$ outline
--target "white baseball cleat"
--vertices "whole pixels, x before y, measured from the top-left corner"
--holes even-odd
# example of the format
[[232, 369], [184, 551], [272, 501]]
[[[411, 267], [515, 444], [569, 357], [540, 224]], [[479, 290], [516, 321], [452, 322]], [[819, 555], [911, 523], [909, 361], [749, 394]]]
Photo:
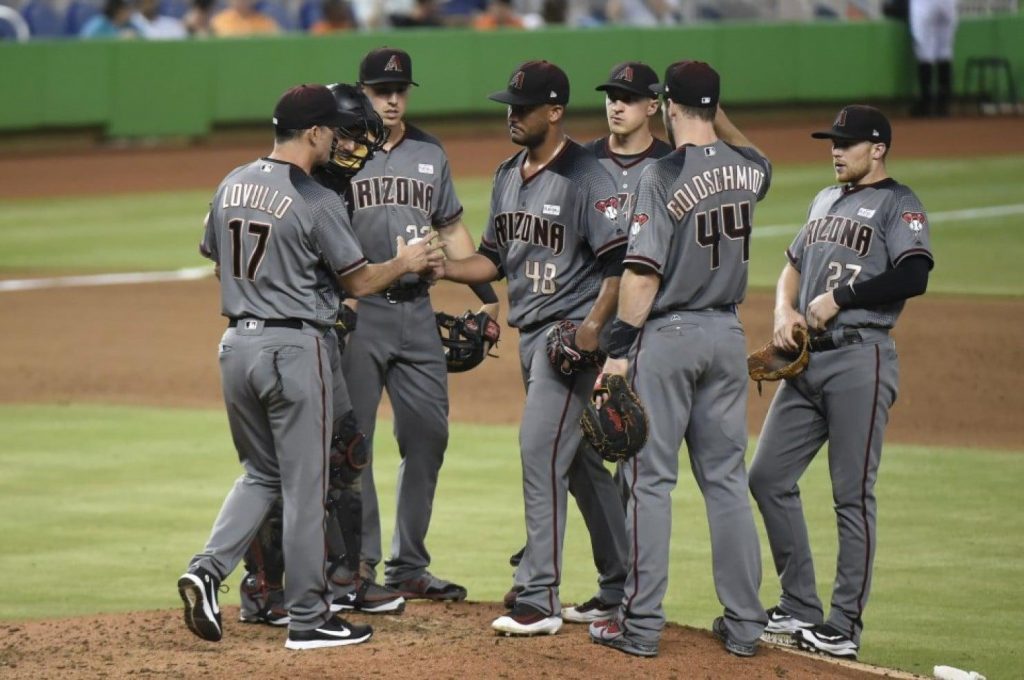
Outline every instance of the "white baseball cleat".
[[507, 614], [497, 618], [492, 623], [492, 627], [495, 631], [509, 635], [523, 636], [546, 635], [555, 635], [560, 629], [563, 622], [561, 617], [547, 615], [531, 605], [524, 603], [517, 603], [513, 609]]

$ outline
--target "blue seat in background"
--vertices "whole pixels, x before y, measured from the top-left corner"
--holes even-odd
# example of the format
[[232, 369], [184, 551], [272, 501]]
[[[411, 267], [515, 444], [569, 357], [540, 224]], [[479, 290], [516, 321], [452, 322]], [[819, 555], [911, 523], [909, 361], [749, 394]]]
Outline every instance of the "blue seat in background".
[[307, 31], [316, 23], [321, 20], [323, 16], [321, 0], [304, 0], [299, 9], [299, 28], [303, 31]]
[[32, 37], [40, 38], [51, 37], [64, 37], [64, 25], [61, 18], [51, 3], [47, 0], [31, 0], [21, 8], [22, 15], [29, 26]]
[[262, 0], [254, 5], [255, 9], [272, 17], [280, 26], [285, 31], [295, 30], [295, 22], [285, 7], [280, 2], [276, 2], [272, 0]]
[[79, 35], [85, 24], [94, 16], [100, 13], [99, 7], [88, 0], [72, 0], [65, 13], [65, 22], [64, 31], [65, 35], [74, 37]]
[[184, 17], [189, 8], [189, 3], [184, 0], [161, 0], [159, 14], [174, 17], [180, 19]]

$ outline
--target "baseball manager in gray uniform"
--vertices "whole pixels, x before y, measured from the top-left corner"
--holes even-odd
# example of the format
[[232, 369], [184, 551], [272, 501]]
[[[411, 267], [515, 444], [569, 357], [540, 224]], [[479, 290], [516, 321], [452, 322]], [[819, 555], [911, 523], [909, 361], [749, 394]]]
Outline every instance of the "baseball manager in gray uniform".
[[[786, 252], [788, 260], [777, 282], [773, 339], [777, 345], [794, 348], [793, 327], [810, 328], [810, 360], [806, 371], [781, 385], [770, 406], [750, 471], [750, 487], [763, 516], [782, 590], [779, 604], [770, 609], [766, 636], [791, 635], [802, 648], [848, 658], [857, 658], [877, 542], [875, 485], [889, 409], [897, 397], [898, 359], [890, 334], [908, 298], [924, 293], [933, 263], [927, 215], [913, 191], [888, 176], [885, 162], [892, 143], [891, 124], [877, 108], [855, 105], [842, 108], [830, 129], [811, 136], [832, 140], [832, 162], [838, 184], [824, 189], [811, 202], [807, 220]], [[798, 480], [826, 441], [840, 547], [829, 615], [825, 620], [818, 594]]]
[[630, 494], [627, 506], [627, 526], [632, 544], [625, 598], [616, 618], [591, 624], [591, 640], [637, 656], [656, 656], [665, 619], [662, 603], [667, 589], [672, 515], [671, 494], [678, 477], [679, 449], [685, 438], [693, 473], [704, 497], [710, 529], [715, 588], [725, 613], [713, 622], [713, 630], [732, 654], [751, 656], [767, 619], [757, 596], [761, 577], [760, 549], [748, 494], [745, 464], [747, 372], [745, 336], [735, 308], [745, 297], [754, 206], [768, 191], [772, 169], [766, 158], [734, 127], [719, 107], [719, 76], [707, 63], [683, 60], [667, 67], [662, 88], [665, 125], [677, 150], [646, 168], [638, 184], [616, 320], [612, 323], [605, 372], [628, 375], [636, 392], [649, 411], [649, 442], [636, 457], [620, 466]]
[[[521, 589], [511, 611], [491, 624], [496, 631], [512, 635], [555, 634], [562, 624], [559, 594], [567, 501], [568, 471], [575, 458], [582, 438], [578, 422], [595, 379], [597, 366], [565, 376], [553, 367], [546, 349], [547, 332], [557, 322], [570, 319], [577, 324], [576, 346], [583, 351], [597, 350], [599, 333], [614, 309], [626, 240], [614, 206], [616, 191], [612, 180], [593, 155], [563, 133], [563, 118], [569, 98], [569, 82], [563, 70], [548, 61], [528, 61], [514, 71], [506, 88], [489, 98], [508, 105], [507, 117], [511, 141], [525, 148], [502, 163], [496, 171], [488, 220], [478, 253], [467, 259], [444, 262], [444, 276], [454, 281], [477, 282], [507, 277], [509, 288], [509, 323], [520, 330], [520, 360], [526, 395], [520, 438], [527, 544], [515, 578]], [[604, 502], [619, 505], [620, 499], [612, 487]]]
[[[447, 366], [428, 291], [431, 283], [417, 275], [407, 276], [380, 294], [359, 299], [359, 321], [344, 353], [343, 367], [360, 427], [372, 443], [382, 391], [386, 387], [394, 414], [394, 432], [401, 457], [396, 486], [396, 520], [389, 558], [385, 565], [385, 584], [407, 599], [462, 600], [468, 595], [465, 587], [435, 576], [428, 569], [431, 559], [426, 542], [438, 480], [448, 442], [448, 399]], [[386, 145], [369, 161], [348, 188], [348, 203], [355, 233], [369, 261], [378, 262], [393, 258], [396, 236], [410, 240], [436, 231], [448, 258], [462, 258], [474, 254], [474, 243], [461, 219], [463, 210], [455, 191], [447, 156], [438, 140], [404, 120], [410, 87], [414, 85], [411, 56], [401, 49], [381, 48], [367, 52], [359, 67], [359, 84], [390, 133]], [[363, 577], [373, 578], [382, 556], [380, 515], [372, 464], [363, 471]], [[489, 283], [473, 288], [492, 317], [498, 316], [497, 296]]]
[[352, 233], [338, 195], [314, 181], [309, 174], [314, 167], [326, 163], [338, 145], [356, 146], [337, 132], [353, 124], [325, 86], [304, 84], [284, 92], [274, 110], [275, 142], [271, 155], [235, 169], [222, 181], [213, 198], [199, 251], [218, 265], [222, 313], [230, 321], [218, 348], [224, 396], [233, 440], [244, 472], [226, 497], [204, 550], [194, 556], [178, 583], [187, 627], [196, 635], [211, 642], [221, 640], [222, 630], [217, 594], [221, 581], [236, 568], [276, 498], [283, 497], [283, 550], [288, 572], [284, 600], [290, 620], [286, 648], [307, 649], [365, 642], [372, 634], [371, 627], [351, 624], [330, 613], [332, 594], [326, 576], [325, 539], [327, 488], [333, 417], [331, 363], [324, 337], [336, 320], [338, 284], [357, 295], [382, 290], [405, 273], [431, 270], [438, 246], [429, 239], [410, 247], [399, 241], [397, 257], [379, 264], [368, 265]]

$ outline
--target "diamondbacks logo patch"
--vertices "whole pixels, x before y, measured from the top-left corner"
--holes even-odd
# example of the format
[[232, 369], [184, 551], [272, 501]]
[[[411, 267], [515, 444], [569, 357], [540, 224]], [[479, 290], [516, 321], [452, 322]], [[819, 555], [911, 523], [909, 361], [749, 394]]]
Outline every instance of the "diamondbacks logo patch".
[[622, 69], [615, 75], [613, 79], [626, 82], [632, 82], [634, 74], [632, 66], [627, 66]]
[[608, 198], [597, 201], [594, 206], [597, 211], [603, 214], [610, 220], [616, 220], [618, 216], [619, 200], [617, 196], [613, 196]]
[[385, 66], [384, 71], [393, 71], [402, 72], [402, 68], [400, 60], [397, 54], [391, 56], [389, 60]]
[[633, 215], [630, 231], [630, 235], [637, 235], [641, 229], [649, 220], [649, 216], [645, 213], [637, 213]]
[[523, 71], [517, 71], [512, 77], [509, 84], [510, 88], [521, 90], [524, 86], [525, 74]]
[[908, 212], [910, 211], [902, 213], [901, 218], [907, 224], [909, 229], [914, 232], [917, 233], [923, 230], [927, 223], [925, 213], [921, 212]]

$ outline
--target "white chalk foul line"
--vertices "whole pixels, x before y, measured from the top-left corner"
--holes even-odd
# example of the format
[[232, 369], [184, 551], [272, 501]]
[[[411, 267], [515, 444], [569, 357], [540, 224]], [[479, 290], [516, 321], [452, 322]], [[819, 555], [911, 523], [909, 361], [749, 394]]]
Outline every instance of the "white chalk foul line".
[[[106, 274], [49, 278], [0, 280], [0, 292], [5, 292], [70, 287], [98, 286], [196, 280], [213, 275], [213, 265], [160, 272], [115, 273]], [[929, 221], [935, 223], [981, 219], [1018, 214], [1024, 214], [1024, 204], [1009, 204], [1011, 205], [992, 206], [928, 213]], [[756, 226], [753, 231], [754, 236], [771, 236], [793, 234], [803, 225], [797, 224]]]
[[5, 292], [70, 287], [100, 286], [193, 280], [202, 279], [213, 275], [214, 267], [206, 266], [187, 268], [171, 271], [153, 272], [117, 273], [46, 278], [0, 280], [0, 292]]
[[[1019, 214], [1024, 214], [1024, 204], [1009, 204], [1011, 205], [991, 206], [950, 211], [928, 212], [928, 220], [932, 223], [973, 220]], [[785, 225], [777, 225], [755, 226], [753, 230], [753, 236], [773, 236], [795, 234], [802, 224], [789, 224]]]

